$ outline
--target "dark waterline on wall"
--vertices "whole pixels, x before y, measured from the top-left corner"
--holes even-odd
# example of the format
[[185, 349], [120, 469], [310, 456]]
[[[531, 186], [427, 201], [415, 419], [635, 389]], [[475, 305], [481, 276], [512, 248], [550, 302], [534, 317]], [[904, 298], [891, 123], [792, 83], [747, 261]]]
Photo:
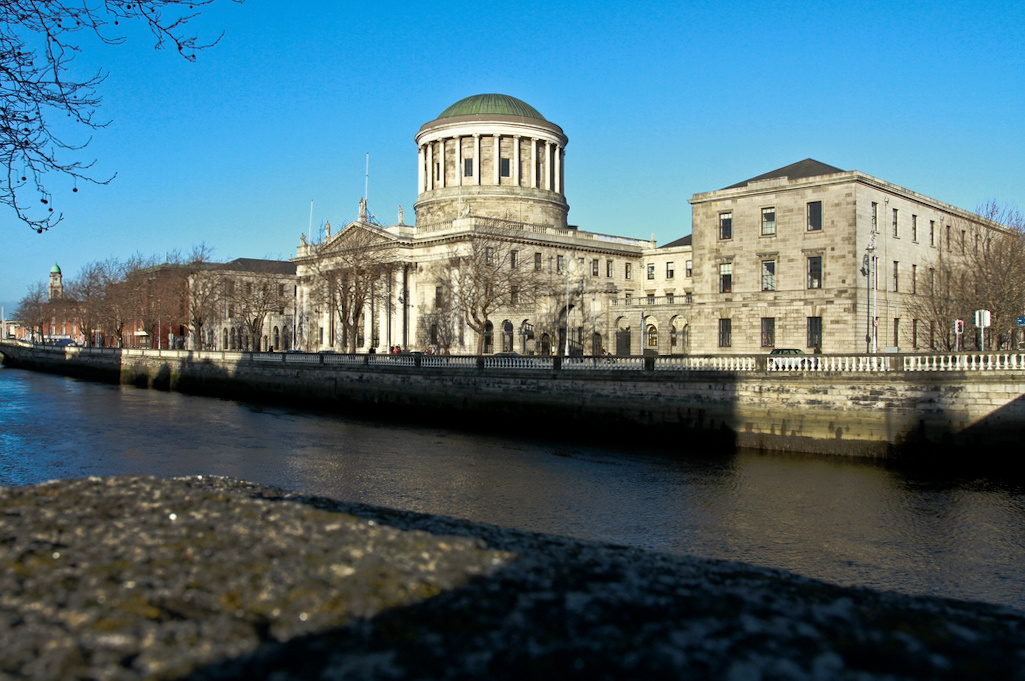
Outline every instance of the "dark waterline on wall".
[[18, 485], [88, 475], [229, 475], [294, 491], [663, 551], [777, 567], [842, 584], [979, 600], [1025, 608], [1025, 485], [984, 476], [952, 478], [927, 471], [898, 471], [865, 461], [693, 450], [684, 441], [653, 453], [639, 428], [630, 448], [575, 444], [572, 430], [555, 441], [497, 436], [436, 428], [370, 422], [287, 409], [88, 382], [0, 367], [0, 485]]

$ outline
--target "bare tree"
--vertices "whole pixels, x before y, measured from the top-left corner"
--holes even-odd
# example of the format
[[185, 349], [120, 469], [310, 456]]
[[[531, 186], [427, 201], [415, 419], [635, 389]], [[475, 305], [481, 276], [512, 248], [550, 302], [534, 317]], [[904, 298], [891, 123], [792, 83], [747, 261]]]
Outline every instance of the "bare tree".
[[[285, 314], [293, 299], [294, 285], [294, 272], [282, 272], [281, 262], [276, 261], [239, 259], [210, 270], [208, 274], [218, 276], [220, 284], [216, 293], [222, 297], [228, 307], [228, 317], [242, 322], [246, 337], [252, 341], [252, 350], [259, 351], [264, 349], [262, 342], [263, 328], [268, 315]], [[290, 264], [284, 263], [285, 269]]]
[[936, 260], [924, 264], [925, 276], [907, 302], [906, 307], [916, 319], [928, 324], [938, 336], [930, 341], [944, 349], [953, 350], [958, 347], [953, 328], [955, 320], [962, 319], [967, 329], [960, 348], [980, 349], [981, 335], [974, 325], [974, 311], [990, 310], [994, 332], [985, 335], [995, 340], [994, 345], [1007, 345], [1013, 342], [1017, 333], [1016, 321], [1025, 311], [1025, 221], [1017, 210], [990, 201], [977, 209], [978, 219], [959, 219], [948, 225], [952, 238], [942, 240]]
[[107, 290], [104, 262], [93, 262], [85, 265], [75, 278], [70, 281], [65, 287], [65, 297], [69, 303], [67, 309], [71, 317], [77, 324], [86, 338], [86, 344], [91, 346], [96, 342], [95, 331], [99, 328]]
[[[399, 265], [394, 243], [371, 225], [357, 224], [340, 233], [336, 239], [321, 247], [324, 251], [313, 266], [323, 287], [315, 287], [311, 290], [312, 302], [326, 305], [332, 321], [330, 325], [332, 334], [336, 322], [342, 326], [341, 346], [353, 354], [360, 345], [365, 315], [368, 310], [383, 303], [388, 295], [387, 280]], [[328, 342], [334, 344], [329, 337]]]
[[488, 323], [498, 310], [512, 306], [533, 304], [538, 297], [550, 292], [546, 278], [529, 263], [523, 262], [515, 240], [497, 223], [478, 220], [474, 230], [467, 238], [462, 252], [456, 256], [446, 274], [439, 282], [463, 317], [463, 321], [477, 336], [477, 354], [483, 354], [485, 347], [485, 331]]
[[193, 348], [200, 351], [204, 349], [204, 338], [203, 331], [208, 322], [216, 315], [218, 299], [221, 289], [221, 283], [213, 268], [212, 254], [213, 249], [202, 243], [193, 247], [191, 251], [184, 255], [176, 252], [169, 257], [169, 261], [176, 265], [176, 271], [185, 299], [185, 309]]
[[29, 327], [34, 338], [37, 330], [40, 341], [44, 336], [44, 327], [49, 316], [47, 286], [39, 281], [36, 285], [30, 287], [28, 293], [19, 303], [14, 316], [22, 323]]
[[[96, 117], [101, 98], [97, 90], [107, 77], [103, 71], [84, 79], [75, 79], [71, 68], [84, 34], [91, 34], [107, 45], [119, 45], [126, 39], [119, 32], [121, 22], [134, 21], [146, 25], [155, 38], [157, 49], [170, 43], [183, 58], [194, 62], [197, 52], [216, 43], [202, 44], [186, 32], [187, 23], [198, 15], [197, 9], [215, 0], [106, 0], [96, 3], [61, 0], [6, 0], [0, 4], [0, 108], [0, 155], [8, 173], [0, 186], [0, 202], [10, 207], [22, 222], [41, 233], [62, 221], [62, 213], [56, 212], [44, 179], [53, 174], [105, 185], [112, 178], [98, 179], [88, 174], [92, 163], [65, 159], [89, 144], [70, 142], [59, 134], [56, 122], [69, 120], [86, 131], [104, 127], [106, 123]], [[173, 16], [163, 16], [170, 9]]]

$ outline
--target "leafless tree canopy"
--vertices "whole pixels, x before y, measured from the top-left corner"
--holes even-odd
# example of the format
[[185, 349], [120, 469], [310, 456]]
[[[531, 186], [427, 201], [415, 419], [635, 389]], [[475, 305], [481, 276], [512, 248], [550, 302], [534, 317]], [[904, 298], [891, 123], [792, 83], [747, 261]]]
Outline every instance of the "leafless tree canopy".
[[158, 49], [170, 43], [183, 58], [193, 62], [197, 52], [216, 43], [203, 44], [187, 32], [187, 23], [198, 15], [197, 9], [215, 0], [4, 0], [0, 5], [0, 155], [7, 173], [0, 187], [0, 202], [11, 208], [20, 220], [41, 233], [63, 220], [45, 183], [48, 175], [59, 174], [92, 183], [104, 184], [113, 178], [95, 178], [88, 172], [93, 163], [73, 159], [88, 142], [76, 143], [59, 136], [54, 125], [56, 120], [69, 119], [85, 130], [99, 129], [107, 123], [96, 116], [101, 100], [98, 90], [105, 78], [103, 71], [83, 80], [70, 77], [70, 68], [80, 48], [81, 40], [87, 33], [112, 46], [124, 42], [119, 26], [124, 21], [142, 22], [152, 31]]
[[990, 310], [992, 325], [986, 332], [986, 348], [1007, 347], [1021, 340], [1017, 317], [1025, 315], [1025, 219], [1019, 211], [990, 201], [977, 209], [976, 213], [984, 219], [1007, 227], [998, 229], [976, 221], [964, 220], [952, 222], [949, 227], [951, 234], [949, 245], [945, 236], [940, 240], [938, 258], [926, 268], [909, 305], [911, 312], [931, 329], [931, 342], [937, 349], [954, 350], [959, 348], [953, 330], [954, 319], [962, 319], [966, 326], [960, 349], [978, 349], [983, 336], [974, 325], [974, 311]]
[[336, 240], [327, 246], [332, 249], [317, 260], [318, 278], [324, 282], [324, 288], [310, 293], [318, 298], [313, 302], [327, 306], [331, 319], [329, 333], [333, 334], [336, 323], [341, 326], [343, 336], [340, 343], [331, 338], [324, 338], [329, 345], [339, 344], [349, 352], [354, 352], [359, 347], [365, 313], [368, 308], [378, 308], [389, 298], [388, 280], [398, 266], [394, 244], [375, 232], [373, 228], [357, 225], [340, 234]]
[[456, 258], [438, 284], [442, 289], [443, 293], [463, 316], [463, 321], [478, 337], [478, 355], [484, 352], [486, 326], [498, 310], [516, 305], [533, 305], [540, 296], [551, 292], [541, 272], [535, 270], [534, 263], [526, 261], [525, 256], [499, 226], [479, 226], [468, 240], [468, 247], [464, 253]]

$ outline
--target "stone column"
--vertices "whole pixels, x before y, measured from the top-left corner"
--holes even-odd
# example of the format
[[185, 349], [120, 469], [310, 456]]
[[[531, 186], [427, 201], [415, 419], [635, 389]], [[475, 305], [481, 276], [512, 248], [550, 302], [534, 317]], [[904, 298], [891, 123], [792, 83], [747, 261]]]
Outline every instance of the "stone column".
[[552, 164], [552, 145], [546, 141], [545, 144], [545, 168], [544, 189], [548, 190], [552, 190], [552, 176], [551, 172]]
[[433, 143], [429, 143], [427, 147], [427, 175], [428, 179], [427, 184], [427, 190], [432, 190], [434, 187], [434, 172], [435, 174], [433, 156]]
[[513, 180], [513, 184], [516, 186], [520, 186], [520, 146], [521, 136], [515, 134], [513, 137], [514, 150], [512, 162], [513, 166], [512, 172]]
[[537, 139], [532, 137], [531, 136], [530, 143], [530, 189], [537, 189]]
[[473, 178], [473, 184], [477, 185], [481, 184], [480, 142], [480, 133], [473, 133], [474, 141]]
[[422, 193], [426, 190], [424, 166], [425, 164], [425, 153], [424, 148], [421, 144], [418, 149], [418, 193]]
[[439, 188], [444, 188], [446, 184], [445, 148], [446, 144], [445, 138], [439, 139], [439, 164], [440, 168], [439, 179]]
[[461, 144], [461, 137], [457, 136], [454, 138], [455, 144], [455, 158], [454, 162], [455, 168], [455, 185], [460, 187], [463, 183], [463, 164]]
[[555, 185], [554, 190], [560, 194], [562, 190], [561, 183], [562, 161], [562, 157], [563, 151], [561, 146], [555, 145], [555, 166], [554, 177]]
[[493, 137], [493, 149], [494, 147], [493, 156], [493, 184], [498, 185], [500, 184], [500, 135], [496, 134]]

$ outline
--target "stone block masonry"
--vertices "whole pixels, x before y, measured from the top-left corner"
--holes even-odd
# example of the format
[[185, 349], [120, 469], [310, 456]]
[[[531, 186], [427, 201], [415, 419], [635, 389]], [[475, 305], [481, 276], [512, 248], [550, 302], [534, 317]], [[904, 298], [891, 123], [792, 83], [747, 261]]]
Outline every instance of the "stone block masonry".
[[618, 370], [613, 363], [600, 364], [586, 370], [559, 369], [560, 362], [538, 360], [538, 368], [489, 368], [482, 358], [452, 358], [453, 367], [421, 366], [417, 363], [369, 363], [365, 356], [351, 358], [352, 364], [325, 364], [315, 355], [291, 362], [288, 355], [137, 351], [67, 352], [3, 347], [9, 361], [20, 366], [190, 393], [293, 404], [345, 413], [425, 421], [446, 426], [506, 430], [522, 434], [572, 433], [573, 438], [601, 441], [616, 438], [645, 446], [659, 442], [684, 453], [708, 446], [852, 456], [962, 456], [967, 448], [1000, 456], [1017, 451], [1025, 435], [1025, 373], [1020, 370], [968, 371], [894, 371], [882, 374], [844, 371], [686, 370]]

